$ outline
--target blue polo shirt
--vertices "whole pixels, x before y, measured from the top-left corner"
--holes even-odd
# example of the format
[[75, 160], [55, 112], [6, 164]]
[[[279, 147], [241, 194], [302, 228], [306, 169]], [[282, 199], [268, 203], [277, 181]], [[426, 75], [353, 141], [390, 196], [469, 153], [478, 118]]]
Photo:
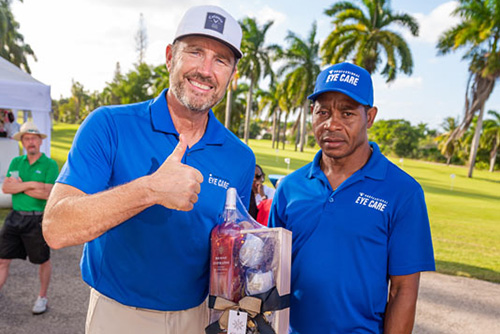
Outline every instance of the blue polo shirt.
[[384, 157], [376, 144], [370, 143], [374, 151], [367, 164], [346, 180], [334, 191], [320, 167], [322, 152], [319, 151], [312, 162], [283, 179], [274, 197], [269, 220], [270, 226], [287, 228], [293, 232], [292, 253], [292, 291], [290, 319], [293, 333], [307, 334], [360, 333], [383, 333], [384, 314], [387, 301], [389, 275], [406, 275], [422, 271], [435, 270], [430, 228], [423, 191], [415, 180]]
[[[182, 310], [194, 307], [203, 302], [208, 294], [209, 278], [210, 233], [223, 211], [227, 187], [235, 187], [244, 204], [248, 207], [255, 168], [255, 158], [253, 152], [221, 124], [210, 110], [206, 131], [200, 141], [186, 151], [182, 162], [199, 170], [204, 177], [198, 201], [190, 212], [171, 210], [159, 205], [152, 206], [85, 245], [81, 262], [83, 280], [101, 293], [123, 304], [136, 307], [166, 311]], [[78, 130], [67, 160], [57, 181], [77, 188], [88, 194], [93, 194], [128, 182], [156, 171], [178, 144], [178, 134], [171, 119], [166, 100], [166, 89], [156, 99], [131, 105], [102, 107], [91, 113]]]

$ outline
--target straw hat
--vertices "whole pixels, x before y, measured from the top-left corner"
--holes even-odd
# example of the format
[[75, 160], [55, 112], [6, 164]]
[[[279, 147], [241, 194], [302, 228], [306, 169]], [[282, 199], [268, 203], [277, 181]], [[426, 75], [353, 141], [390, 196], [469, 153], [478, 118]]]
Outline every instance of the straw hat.
[[22, 136], [25, 134], [36, 134], [40, 136], [43, 139], [47, 137], [47, 135], [45, 134], [40, 133], [40, 132], [34, 123], [33, 123], [29, 121], [22, 124], [22, 125], [19, 132], [15, 133], [11, 138], [16, 140], [21, 141]]

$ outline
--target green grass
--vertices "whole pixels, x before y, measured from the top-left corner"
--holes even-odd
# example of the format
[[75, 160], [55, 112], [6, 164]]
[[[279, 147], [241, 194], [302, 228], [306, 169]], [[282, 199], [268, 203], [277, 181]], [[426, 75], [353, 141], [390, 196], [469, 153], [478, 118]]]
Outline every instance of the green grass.
[[438, 271], [445, 273], [482, 279], [496, 282], [500, 282], [500, 174], [475, 170], [472, 178], [467, 178], [467, 168], [463, 167], [440, 165], [404, 159], [402, 168], [419, 181], [424, 188], [431, 224], [436, 261]]
[[74, 136], [79, 126], [80, 125], [74, 124], [56, 123], [55, 121], [53, 128], [51, 146], [51, 158], [55, 160], [58, 165], [60, 170], [67, 158], [68, 152], [72, 144]]
[[[392, 158], [391, 160], [420, 182], [424, 189], [430, 218], [437, 270], [443, 273], [477, 278], [500, 283], [500, 173], [475, 170], [472, 179], [466, 177], [467, 173], [467, 167], [449, 166], [413, 160]], [[249, 143], [257, 156], [257, 163], [261, 165], [267, 174], [285, 174], [306, 164], [312, 160], [318, 149], [308, 149], [303, 153], [295, 152], [293, 146], [287, 147], [283, 150], [272, 150], [270, 141], [262, 141], [251, 140]], [[287, 157], [291, 158], [290, 171], [287, 167], [283, 159]]]
[[[406, 159], [390, 159], [421, 183], [424, 189], [430, 218], [437, 268], [438, 272], [476, 278], [500, 283], [500, 172], [475, 171], [472, 179], [466, 178], [467, 172], [466, 167], [449, 166]], [[310, 162], [318, 149], [307, 148], [304, 153], [294, 152], [294, 145], [287, 145], [283, 150], [281, 144], [278, 150], [271, 148], [271, 142], [266, 140], [250, 140], [249, 144], [256, 154], [257, 161], [263, 168], [266, 174], [288, 174]], [[52, 156], [61, 168], [66, 158], [78, 125], [55, 123], [52, 138]], [[8, 210], [0, 210], [0, 223], [1, 225]], [[285, 162], [285, 158], [290, 158], [290, 167]], [[269, 179], [265, 182], [270, 185]], [[449, 177], [453, 174], [454, 178]]]
[[11, 210], [9, 209], [0, 209], [0, 227], [2, 226], [8, 213]]

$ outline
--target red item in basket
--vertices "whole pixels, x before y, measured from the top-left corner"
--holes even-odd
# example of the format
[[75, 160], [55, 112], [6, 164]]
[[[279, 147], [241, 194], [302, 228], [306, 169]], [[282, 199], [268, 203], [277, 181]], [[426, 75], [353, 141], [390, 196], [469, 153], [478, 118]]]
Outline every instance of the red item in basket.
[[237, 303], [242, 297], [242, 271], [237, 256], [241, 247], [243, 237], [240, 233], [241, 228], [237, 223], [225, 221], [223, 224], [217, 226], [212, 230], [211, 237], [212, 246], [211, 253], [210, 294], [216, 296], [220, 296]]

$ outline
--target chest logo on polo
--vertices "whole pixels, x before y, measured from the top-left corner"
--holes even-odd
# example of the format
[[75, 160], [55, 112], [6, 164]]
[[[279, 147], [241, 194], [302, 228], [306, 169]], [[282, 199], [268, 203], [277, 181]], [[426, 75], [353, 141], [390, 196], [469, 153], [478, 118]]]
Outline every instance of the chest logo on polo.
[[38, 174], [42, 174], [42, 171], [38, 170], [36, 170], [35, 173]]
[[208, 183], [215, 186], [223, 188], [227, 190], [229, 186], [229, 182], [228, 181], [224, 179], [219, 177], [212, 174], [209, 174]]
[[374, 197], [365, 193], [360, 192], [359, 195], [355, 201], [355, 204], [366, 206], [373, 209], [377, 210], [383, 213], [389, 203], [386, 200]]

